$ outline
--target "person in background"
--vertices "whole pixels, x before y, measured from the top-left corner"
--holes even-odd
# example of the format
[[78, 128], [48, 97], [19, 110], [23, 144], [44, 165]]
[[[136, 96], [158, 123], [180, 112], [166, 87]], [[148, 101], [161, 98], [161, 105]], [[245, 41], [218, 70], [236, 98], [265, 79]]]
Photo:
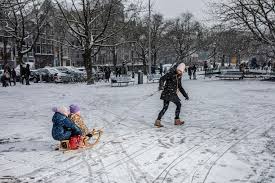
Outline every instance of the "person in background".
[[16, 72], [14, 68], [13, 68], [11, 72], [11, 76], [13, 80], [14, 86], [16, 85]]
[[163, 64], [161, 62], [160, 67], [160, 74], [162, 77], [163, 73]]
[[196, 80], [196, 74], [197, 68], [195, 64], [194, 64], [192, 68], [193, 74], [193, 79]]
[[25, 70], [25, 73], [26, 85], [30, 85], [29, 81], [30, 73], [30, 66], [28, 63]]
[[23, 85], [24, 84], [25, 74], [25, 69], [21, 63], [20, 66], [20, 81]]
[[11, 69], [8, 65], [7, 67], [7, 71], [9, 75], [9, 78], [7, 78], [10, 86], [11, 86], [11, 83], [12, 73]]
[[206, 60], [204, 63], [204, 68], [205, 74], [204, 79], [206, 76], [208, 68], [208, 64]]
[[190, 81], [192, 78], [192, 67], [190, 65], [188, 68], [188, 73]]
[[8, 82], [6, 81], [8, 81], [10, 76], [9, 77], [9, 73], [5, 67], [2, 77], [1, 75], [1, 79], [2, 85], [4, 87], [6, 87], [8, 86]]

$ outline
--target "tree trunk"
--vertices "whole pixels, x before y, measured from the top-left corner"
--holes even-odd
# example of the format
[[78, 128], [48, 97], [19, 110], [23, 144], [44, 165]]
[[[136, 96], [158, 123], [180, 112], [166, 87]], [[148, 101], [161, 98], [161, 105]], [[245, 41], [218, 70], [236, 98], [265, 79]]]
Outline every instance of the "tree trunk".
[[18, 55], [18, 60], [19, 64], [23, 64], [23, 54], [19, 52]]
[[142, 54], [143, 68], [143, 72], [146, 76], [147, 74], [147, 70], [146, 57], [144, 50], [142, 50]]
[[154, 52], [153, 57], [153, 62], [156, 67], [157, 64], [157, 52]]
[[92, 51], [86, 50], [85, 51], [82, 56], [83, 56], [84, 63], [87, 74], [87, 85], [89, 85], [94, 84], [94, 80], [92, 70], [92, 63], [91, 56], [91, 52]]
[[3, 47], [4, 51], [3, 49], [3, 56], [4, 64], [5, 66], [8, 62], [7, 48], [7, 42], [8, 44], [7, 38], [4, 37], [4, 49]]
[[113, 64], [115, 68], [117, 64], [117, 60], [116, 49], [114, 46], [112, 49], [113, 63]]
[[225, 63], [225, 55], [223, 55], [222, 58], [221, 66], [224, 67]]
[[60, 66], [63, 66], [63, 47], [61, 43], [59, 48], [60, 56]]

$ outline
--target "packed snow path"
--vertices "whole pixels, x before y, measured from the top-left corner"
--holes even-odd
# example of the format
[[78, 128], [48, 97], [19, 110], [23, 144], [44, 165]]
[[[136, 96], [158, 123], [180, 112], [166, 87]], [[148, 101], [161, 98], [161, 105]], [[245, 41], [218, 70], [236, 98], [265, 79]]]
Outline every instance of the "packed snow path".
[[[34, 84], [30, 86], [19, 86], [0, 89], [1, 116], [0, 129], [0, 182], [102, 182], [107, 183], [154, 182], [197, 183], [256, 182], [267, 183], [275, 182], [275, 87], [274, 83], [256, 81], [231, 81], [203, 80], [193, 81], [183, 80], [184, 87], [189, 94], [191, 100], [186, 102], [182, 96], [182, 109], [181, 116], [187, 123], [183, 126], [173, 126], [175, 105], [171, 104], [162, 121], [165, 127], [160, 129], [153, 128], [153, 123], [162, 107], [162, 102], [159, 98], [161, 92], [156, 92], [158, 84], [149, 84], [112, 88], [108, 85], [100, 84], [93, 86], [82, 84], [58, 85], [52, 84]], [[73, 103], [80, 105], [82, 114], [90, 128], [104, 128], [104, 133], [100, 142], [95, 148], [79, 152], [64, 153], [53, 150], [58, 143], [51, 138], [52, 114], [51, 107], [61, 105], [68, 106]]]

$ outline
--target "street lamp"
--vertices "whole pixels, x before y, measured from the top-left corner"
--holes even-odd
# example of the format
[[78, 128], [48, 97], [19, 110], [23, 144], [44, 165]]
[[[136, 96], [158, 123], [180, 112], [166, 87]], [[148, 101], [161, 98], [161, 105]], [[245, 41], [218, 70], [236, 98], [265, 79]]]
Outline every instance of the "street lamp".
[[151, 74], [151, 0], [149, 0], [149, 19], [148, 23], [149, 33], [148, 39], [149, 37], [148, 41], [149, 39], [149, 43], [148, 47], [149, 45], [148, 56], [148, 68], [149, 66], [148, 70], [148, 74]]
[[135, 77], [134, 72], [134, 43], [131, 43], [131, 54], [132, 68], [132, 78], [134, 78]]

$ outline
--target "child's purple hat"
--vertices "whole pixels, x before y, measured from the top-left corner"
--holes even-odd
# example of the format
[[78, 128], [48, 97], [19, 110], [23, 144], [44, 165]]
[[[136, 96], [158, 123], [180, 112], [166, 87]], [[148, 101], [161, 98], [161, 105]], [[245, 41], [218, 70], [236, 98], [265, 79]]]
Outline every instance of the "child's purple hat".
[[70, 110], [70, 113], [76, 113], [80, 111], [80, 109], [78, 105], [73, 104], [69, 106]]

